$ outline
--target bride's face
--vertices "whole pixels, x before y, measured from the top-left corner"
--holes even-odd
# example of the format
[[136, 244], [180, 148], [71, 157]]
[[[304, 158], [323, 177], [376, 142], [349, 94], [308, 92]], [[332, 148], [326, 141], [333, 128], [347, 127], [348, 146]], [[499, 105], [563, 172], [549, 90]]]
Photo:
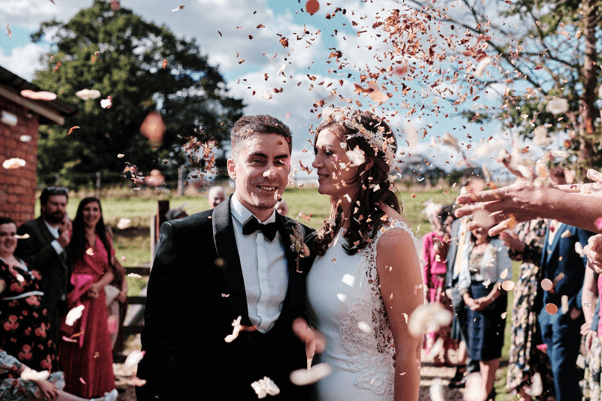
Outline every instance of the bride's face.
[[330, 129], [327, 128], [319, 132], [317, 140], [315, 144], [315, 158], [312, 165], [317, 171], [319, 184], [318, 189], [320, 194], [333, 196], [338, 199], [343, 199], [347, 193], [351, 199], [361, 184], [358, 177], [359, 169], [364, 167], [358, 166], [350, 167], [351, 163], [346, 154], [347, 149], [346, 142], [333, 133]]

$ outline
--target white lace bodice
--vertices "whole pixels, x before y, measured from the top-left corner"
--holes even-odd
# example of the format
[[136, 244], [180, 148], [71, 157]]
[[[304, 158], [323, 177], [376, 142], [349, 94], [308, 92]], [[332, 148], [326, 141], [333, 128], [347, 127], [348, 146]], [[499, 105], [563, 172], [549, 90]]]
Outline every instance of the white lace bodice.
[[392, 220], [382, 227], [372, 243], [356, 255], [347, 255], [343, 248], [343, 233], [339, 234], [324, 256], [317, 258], [308, 276], [308, 312], [313, 325], [326, 336], [327, 344], [326, 349], [321, 357], [321, 361], [330, 363], [334, 369], [333, 374], [320, 382], [317, 387], [319, 400], [333, 399], [360, 400], [384, 400], [393, 398], [394, 366], [394, 342], [379, 287], [378, 269], [376, 265], [378, 241], [384, 232], [394, 228], [402, 228], [411, 234], [417, 248], [419, 244], [404, 221]]

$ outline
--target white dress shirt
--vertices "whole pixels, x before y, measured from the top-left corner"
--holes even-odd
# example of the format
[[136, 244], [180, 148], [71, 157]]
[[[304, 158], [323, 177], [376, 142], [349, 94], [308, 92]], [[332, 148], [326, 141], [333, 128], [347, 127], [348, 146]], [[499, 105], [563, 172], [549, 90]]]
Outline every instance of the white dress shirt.
[[[235, 235], [243, 276], [247, 301], [249, 318], [258, 331], [265, 333], [273, 327], [281, 312], [288, 286], [288, 272], [285, 250], [279, 231], [271, 242], [265, 238], [261, 231], [257, 231], [249, 235], [243, 235], [242, 230], [243, 225], [253, 214], [241, 204], [234, 195], [231, 199], [231, 208]], [[266, 224], [275, 221], [276, 215], [274, 211], [270, 217], [261, 223]]]
[[[58, 224], [55, 228], [50, 225], [44, 220], [45, 225], [53, 236], [54, 238], [58, 238], [60, 236], [59, 231], [59, 229]], [[56, 239], [51, 242], [51, 246], [55, 249], [56, 253], [60, 255], [64, 250], [64, 249]]]

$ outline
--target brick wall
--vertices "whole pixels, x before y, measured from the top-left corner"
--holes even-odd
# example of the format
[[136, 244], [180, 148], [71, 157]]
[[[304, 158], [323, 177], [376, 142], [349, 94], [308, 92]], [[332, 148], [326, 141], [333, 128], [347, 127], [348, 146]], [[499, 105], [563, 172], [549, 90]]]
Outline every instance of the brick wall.
[[[19, 123], [15, 126], [10, 126], [0, 122], [0, 215], [12, 218], [19, 225], [26, 221], [34, 218], [35, 210], [37, 150], [38, 136], [38, 115], [30, 112], [24, 107], [16, 104], [0, 96], [0, 111], [4, 110], [17, 116]], [[19, 158], [26, 161], [26, 166], [15, 169], [5, 170], [1, 165], [5, 160], [11, 158]], [[27, 143], [21, 140], [21, 136], [30, 136], [31, 140]]]

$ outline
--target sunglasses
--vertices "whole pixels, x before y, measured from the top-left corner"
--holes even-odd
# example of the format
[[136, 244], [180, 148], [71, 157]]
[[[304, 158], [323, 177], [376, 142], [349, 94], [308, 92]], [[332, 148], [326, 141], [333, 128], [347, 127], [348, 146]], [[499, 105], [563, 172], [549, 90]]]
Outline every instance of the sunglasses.
[[68, 189], [64, 187], [50, 186], [52, 187], [47, 187], [43, 190], [49, 195], [63, 195], [68, 196]]

